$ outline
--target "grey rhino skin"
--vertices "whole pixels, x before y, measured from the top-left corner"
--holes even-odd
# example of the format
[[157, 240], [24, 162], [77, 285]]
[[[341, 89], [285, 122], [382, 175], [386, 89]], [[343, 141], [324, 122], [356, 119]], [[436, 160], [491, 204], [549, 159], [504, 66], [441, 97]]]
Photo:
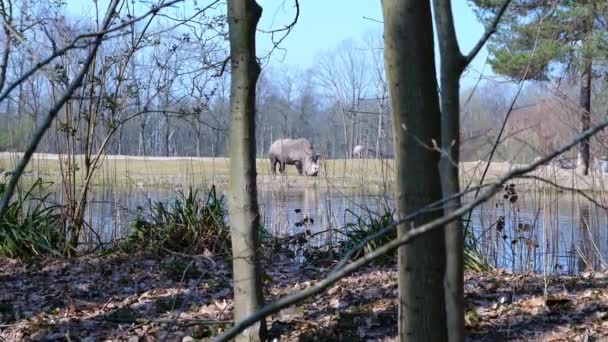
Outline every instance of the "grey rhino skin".
[[271, 170], [273, 175], [276, 175], [276, 164], [279, 163], [279, 172], [284, 175], [285, 172], [285, 165], [295, 165], [299, 175], [317, 176], [318, 172], [318, 158], [321, 156], [315, 152], [310, 142], [307, 139], [301, 138], [299, 139], [280, 139], [271, 144], [268, 152], [271, 164]]

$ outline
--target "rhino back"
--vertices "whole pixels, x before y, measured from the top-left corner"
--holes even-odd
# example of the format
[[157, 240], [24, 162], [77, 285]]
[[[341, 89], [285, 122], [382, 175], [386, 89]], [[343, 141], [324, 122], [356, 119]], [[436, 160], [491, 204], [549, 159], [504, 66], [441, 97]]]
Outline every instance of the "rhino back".
[[307, 139], [302, 138], [300, 139], [281, 139], [276, 141], [271, 145], [269, 150], [269, 154], [279, 157], [286, 158], [294, 160], [301, 160], [312, 154], [313, 151], [312, 146]]

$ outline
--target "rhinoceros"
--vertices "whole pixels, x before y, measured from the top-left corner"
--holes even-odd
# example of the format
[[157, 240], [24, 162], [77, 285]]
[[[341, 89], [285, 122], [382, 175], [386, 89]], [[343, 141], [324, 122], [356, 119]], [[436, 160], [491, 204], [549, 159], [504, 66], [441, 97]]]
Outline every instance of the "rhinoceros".
[[364, 157], [365, 147], [362, 145], [358, 145], [354, 147], [353, 153], [353, 157], [356, 158], [362, 158]]
[[274, 176], [276, 173], [276, 164], [279, 163], [279, 170], [282, 175], [285, 171], [285, 165], [295, 165], [299, 175], [317, 176], [319, 169], [318, 160], [320, 155], [316, 153], [311, 143], [307, 139], [302, 138], [298, 139], [280, 139], [271, 144], [268, 152], [271, 164], [271, 171]]

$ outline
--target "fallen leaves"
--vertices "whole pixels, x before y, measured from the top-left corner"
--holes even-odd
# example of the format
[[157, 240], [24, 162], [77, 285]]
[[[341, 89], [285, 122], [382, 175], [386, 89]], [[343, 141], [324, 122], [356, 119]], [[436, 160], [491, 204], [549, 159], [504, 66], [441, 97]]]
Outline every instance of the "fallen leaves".
[[[0, 340], [13, 341], [31, 340], [134, 341], [156, 341], [166, 335], [168, 341], [204, 340], [219, 333], [231, 324], [233, 305], [231, 283], [231, 266], [221, 259], [209, 260], [210, 256], [185, 259], [139, 255], [115, 255], [98, 258], [83, 258], [71, 260], [52, 260], [29, 266], [12, 260], [0, 260]], [[513, 274], [502, 271], [466, 274], [465, 282], [467, 339], [484, 341], [515, 340], [572, 341], [608, 337], [608, 277], [602, 273], [590, 273], [580, 277], [554, 276], [547, 278], [532, 274]], [[330, 340], [389, 341], [396, 338], [397, 308], [397, 273], [394, 266], [376, 266], [372, 265], [344, 278], [319, 295], [297, 304], [267, 318], [271, 337], [286, 341]], [[265, 299], [269, 301], [312, 286], [331, 270], [331, 265], [302, 264], [282, 262], [267, 268]]]

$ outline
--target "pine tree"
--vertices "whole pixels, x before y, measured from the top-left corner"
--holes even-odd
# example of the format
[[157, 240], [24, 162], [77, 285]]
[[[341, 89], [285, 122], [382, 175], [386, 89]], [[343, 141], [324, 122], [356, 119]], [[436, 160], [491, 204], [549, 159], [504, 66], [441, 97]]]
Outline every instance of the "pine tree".
[[[488, 48], [490, 53], [490, 64], [494, 72], [516, 81], [527, 80], [546, 81], [566, 75], [574, 76], [580, 83], [579, 113], [580, 117], [580, 130], [584, 131], [590, 127], [591, 107], [591, 83], [593, 76], [594, 65], [603, 64], [608, 44], [608, 2], [592, 0], [513, 0], [502, 23], [491, 40]], [[477, 16], [483, 21], [490, 21], [501, 4], [503, 0], [468, 0], [474, 6]], [[588, 175], [590, 159], [589, 139], [584, 139], [579, 146], [578, 162], [582, 174]]]

